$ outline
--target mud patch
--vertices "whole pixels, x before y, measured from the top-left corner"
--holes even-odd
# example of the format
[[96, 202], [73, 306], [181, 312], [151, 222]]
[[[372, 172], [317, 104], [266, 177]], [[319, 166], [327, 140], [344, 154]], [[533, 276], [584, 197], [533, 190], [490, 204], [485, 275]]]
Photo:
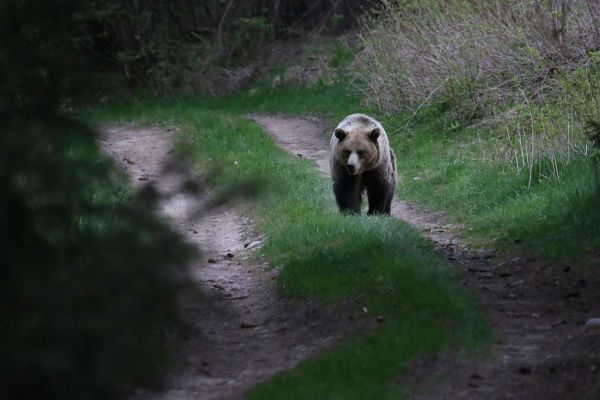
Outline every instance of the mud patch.
[[[392, 215], [409, 223], [419, 229], [452, 264], [463, 272], [462, 284], [479, 298], [497, 335], [491, 356], [474, 359], [450, 352], [415, 363], [408, 373], [398, 378], [397, 382], [413, 387], [413, 395], [418, 399], [600, 399], [600, 329], [588, 329], [583, 326], [588, 319], [600, 316], [600, 279], [596, 271], [579, 268], [575, 265], [552, 265], [531, 257], [499, 254], [491, 249], [470, 250], [460, 240], [459, 232], [462, 227], [448, 222], [442, 213], [430, 212], [410, 203], [395, 199], [392, 205]], [[329, 174], [328, 155], [329, 140], [333, 127], [312, 118], [287, 118], [253, 115], [249, 117], [264, 127], [282, 147], [297, 155], [313, 160], [324, 174]], [[591, 261], [588, 265], [599, 265]]]
[[309, 301], [292, 300], [281, 297], [276, 286], [276, 270], [249, 260], [251, 252], [257, 250], [265, 239], [254, 230], [253, 221], [241, 215], [231, 207], [206, 207], [211, 201], [210, 192], [196, 193], [185, 189], [191, 172], [171, 159], [171, 142], [178, 129], [140, 128], [132, 125], [105, 128], [101, 141], [103, 150], [126, 170], [135, 186], [140, 189], [153, 185], [163, 199], [158, 210], [183, 236], [187, 241], [197, 246], [202, 253], [201, 257], [189, 266], [189, 273], [193, 281], [192, 288], [180, 298], [180, 324], [167, 330], [168, 340], [174, 363], [160, 391], [149, 391], [137, 389], [132, 397], [136, 399], [243, 399], [245, 391], [278, 372], [293, 367], [302, 360], [315, 355], [321, 350], [334, 344], [337, 340], [368, 322], [349, 318], [353, 306], [348, 304], [346, 312], [343, 305], [335, 310], [325, 309]]

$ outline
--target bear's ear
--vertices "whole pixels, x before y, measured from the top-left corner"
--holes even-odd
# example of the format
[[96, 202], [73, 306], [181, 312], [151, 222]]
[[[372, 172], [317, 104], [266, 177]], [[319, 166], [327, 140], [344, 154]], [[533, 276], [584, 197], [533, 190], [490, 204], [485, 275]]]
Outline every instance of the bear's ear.
[[344, 130], [340, 128], [336, 128], [334, 132], [335, 136], [341, 141], [345, 138], [347, 134]]
[[379, 128], [375, 128], [368, 134], [369, 138], [374, 142], [377, 142], [377, 140], [380, 135], [380, 130]]

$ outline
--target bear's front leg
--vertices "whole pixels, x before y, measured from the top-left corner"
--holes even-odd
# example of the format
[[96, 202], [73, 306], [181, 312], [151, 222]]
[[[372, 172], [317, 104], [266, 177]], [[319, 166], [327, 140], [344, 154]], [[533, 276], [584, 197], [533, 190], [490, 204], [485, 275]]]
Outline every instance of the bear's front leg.
[[345, 173], [338, 174], [334, 182], [334, 194], [338, 205], [341, 212], [351, 214], [361, 214], [362, 196], [360, 182], [360, 176], [352, 176], [344, 172]]
[[393, 197], [393, 192], [388, 193], [384, 194], [379, 194], [372, 196], [368, 191], [369, 207], [367, 215], [382, 214], [391, 215], [391, 205]]
[[389, 184], [383, 179], [375, 174], [371, 174], [370, 179], [367, 184], [367, 193], [369, 206], [368, 215], [379, 214], [391, 214], [391, 205], [394, 193], [394, 186]]

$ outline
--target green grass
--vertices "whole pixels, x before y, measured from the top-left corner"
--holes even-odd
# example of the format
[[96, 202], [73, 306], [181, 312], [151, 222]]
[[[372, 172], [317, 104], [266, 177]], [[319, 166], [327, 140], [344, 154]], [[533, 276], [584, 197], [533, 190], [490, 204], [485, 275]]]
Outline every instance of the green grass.
[[343, 97], [347, 90], [341, 86], [328, 89], [279, 89], [270, 96], [259, 91], [249, 94], [210, 101], [194, 99], [121, 103], [118, 107], [106, 107], [94, 117], [104, 121], [129, 120], [150, 124], [177, 124], [185, 129], [178, 142], [179, 151], [200, 169], [217, 171], [216, 190], [224, 190], [248, 182], [261, 182], [259, 197], [246, 201], [245, 211], [253, 215], [268, 239], [263, 251], [271, 264], [281, 269], [278, 282], [284, 292], [291, 296], [310, 296], [330, 305], [350, 299], [360, 308], [365, 307], [372, 316], [384, 315], [387, 321], [373, 332], [359, 334], [323, 356], [303, 363], [291, 372], [282, 374], [252, 391], [249, 397], [255, 399], [286, 398], [290, 399], [327, 398], [335, 399], [396, 398], [407, 390], [392, 383], [393, 379], [417, 357], [452, 346], [475, 349], [488, 340], [490, 333], [475, 301], [460, 288], [456, 271], [411, 228], [402, 222], [385, 217], [343, 216], [337, 211], [328, 179], [322, 177], [311, 162], [291, 155], [282, 150], [255, 124], [240, 115], [249, 112], [316, 113], [323, 109], [334, 118], [346, 113], [348, 104], [357, 99]]
[[[94, 113], [87, 116], [93, 120], [99, 121], [113, 121], [134, 119], [143, 122], [159, 123], [176, 120], [179, 114], [190, 107], [194, 107], [198, 110], [211, 111], [241, 115], [248, 113], [273, 113], [287, 115], [317, 115], [325, 118], [331, 122], [338, 121], [350, 113], [365, 111], [360, 104], [360, 94], [356, 89], [346, 84], [318, 84], [312, 87], [280, 86], [273, 89], [269, 80], [263, 80], [253, 87], [240, 93], [221, 97], [198, 97], [156, 98], [146, 95], [116, 99], [107, 104], [103, 105], [100, 113]], [[157, 116], [151, 117], [154, 112], [158, 112]]]
[[463, 233], [476, 246], [498, 246], [508, 251], [523, 251], [540, 255], [556, 260], [583, 260], [587, 253], [600, 246], [600, 210], [594, 205], [597, 201], [596, 187], [591, 163], [584, 159], [576, 159], [563, 168], [560, 179], [533, 180], [529, 188], [527, 172], [517, 173], [508, 166], [494, 161], [489, 151], [500, 138], [494, 137], [493, 132], [481, 132], [478, 138], [475, 132], [466, 130], [447, 132], [437, 121], [429, 119], [420, 122], [412, 128], [412, 135], [394, 136], [392, 142], [398, 155], [398, 168], [403, 179], [398, 190], [400, 196], [431, 208], [446, 211], [452, 218], [470, 227]]
[[415, 314], [395, 319], [387, 326], [378, 330], [376, 334], [354, 338], [318, 359], [306, 361], [290, 372], [282, 374], [253, 390], [249, 395], [250, 399], [348, 399], [396, 399], [409, 397], [410, 388], [404, 388], [391, 382], [394, 378], [408, 366], [409, 361], [442, 348], [448, 344], [444, 337], [437, 332], [450, 329], [434, 323], [432, 318], [423, 318]]

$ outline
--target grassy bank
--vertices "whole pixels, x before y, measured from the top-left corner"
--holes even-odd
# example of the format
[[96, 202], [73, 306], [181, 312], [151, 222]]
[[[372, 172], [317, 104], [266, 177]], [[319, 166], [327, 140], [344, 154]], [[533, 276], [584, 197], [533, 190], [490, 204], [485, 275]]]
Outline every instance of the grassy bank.
[[259, 103], [260, 93], [208, 102], [190, 99], [175, 102], [152, 102], [123, 104], [103, 110], [101, 118], [107, 120], [129, 120], [152, 124], [177, 124], [185, 129], [179, 140], [179, 150], [203, 171], [208, 168], [217, 170], [216, 189], [256, 180], [263, 182], [259, 197], [246, 203], [245, 211], [255, 216], [261, 229], [269, 237], [263, 252], [272, 265], [282, 268], [277, 283], [290, 296], [311, 296], [329, 304], [350, 299], [373, 316], [385, 316], [386, 322], [373, 333], [359, 335], [320, 358], [303, 363], [292, 372], [281, 375], [252, 392], [251, 399], [320, 397], [345, 399], [388, 398], [398, 394], [402, 389], [392, 384], [392, 378], [416, 357], [450, 346], [473, 348], [488, 339], [489, 333], [474, 301], [459, 288], [456, 273], [413, 229], [399, 221], [383, 217], [344, 217], [337, 212], [328, 180], [321, 177], [311, 162], [293, 156], [280, 149], [260, 128], [239, 115], [249, 111], [297, 110], [310, 113], [317, 102], [331, 104], [330, 113], [336, 119], [344, 107], [335, 102], [335, 92], [316, 89], [297, 93], [283, 91], [273, 97], [266, 96]]
[[499, 246], [508, 251], [523, 251], [562, 261], [584, 261], [587, 255], [600, 245], [600, 234], [597, 228], [600, 221], [600, 213], [597, 208], [597, 186], [592, 163], [584, 157], [573, 160], [561, 169], [561, 179], [535, 179], [530, 184], [528, 171], [515, 172], [511, 165], [500, 163], [492, 159], [493, 145], [504, 138], [493, 135], [482, 140], [476, 130], [468, 130], [447, 132], [439, 123], [424, 122], [414, 128], [414, 135], [396, 138], [395, 143], [399, 157], [399, 168], [404, 178], [399, 188], [400, 196], [434, 209], [447, 211], [452, 218], [467, 225], [464, 235], [477, 245], [486, 246]]

